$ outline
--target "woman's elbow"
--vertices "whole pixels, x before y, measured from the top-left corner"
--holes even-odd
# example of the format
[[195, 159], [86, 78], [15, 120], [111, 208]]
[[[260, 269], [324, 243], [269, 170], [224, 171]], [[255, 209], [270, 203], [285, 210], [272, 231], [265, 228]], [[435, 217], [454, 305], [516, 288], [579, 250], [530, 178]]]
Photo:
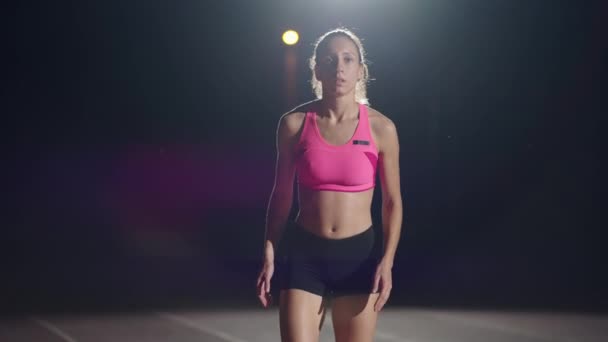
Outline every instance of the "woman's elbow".
[[293, 197], [293, 190], [289, 189], [275, 188], [272, 193], [270, 202], [272, 206], [279, 206], [286, 207], [284, 206], [290, 207], [292, 203]]
[[397, 195], [392, 195], [394, 196], [387, 196], [383, 199], [382, 203], [382, 207], [386, 210], [400, 210], [402, 207], [402, 201], [401, 197]]

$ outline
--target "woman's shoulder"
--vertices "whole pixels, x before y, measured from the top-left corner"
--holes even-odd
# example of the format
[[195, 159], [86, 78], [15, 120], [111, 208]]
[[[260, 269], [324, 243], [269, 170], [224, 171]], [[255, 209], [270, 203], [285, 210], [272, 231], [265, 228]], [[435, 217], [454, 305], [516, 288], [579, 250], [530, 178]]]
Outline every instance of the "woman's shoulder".
[[321, 100], [316, 99], [308, 102], [303, 103], [297, 106], [288, 112], [289, 115], [289, 113], [298, 112], [302, 112], [304, 113], [316, 110], [317, 107], [320, 101]]
[[396, 127], [394, 123], [390, 118], [379, 111], [369, 106], [367, 106], [370, 125], [373, 131], [380, 136], [396, 131]]
[[314, 107], [317, 101], [311, 101], [300, 105], [294, 108], [288, 112], [282, 115], [280, 119], [280, 125], [286, 128], [289, 132], [296, 133], [300, 130], [302, 126], [307, 112], [314, 110]]

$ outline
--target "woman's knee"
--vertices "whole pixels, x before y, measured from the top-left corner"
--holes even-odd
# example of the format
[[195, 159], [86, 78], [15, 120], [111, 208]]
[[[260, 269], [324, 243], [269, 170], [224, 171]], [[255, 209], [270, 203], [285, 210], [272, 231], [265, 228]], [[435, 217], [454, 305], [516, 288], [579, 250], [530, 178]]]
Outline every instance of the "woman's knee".
[[280, 326], [282, 341], [298, 342], [299, 341], [314, 341], [318, 340], [319, 332], [320, 331], [325, 313], [325, 306], [323, 301], [323, 297], [300, 289], [286, 289], [281, 290], [279, 304]]
[[332, 306], [332, 320], [337, 342], [348, 341], [373, 341], [378, 314], [374, 309], [375, 302], [379, 294], [362, 294], [360, 295], [347, 295], [334, 298]]

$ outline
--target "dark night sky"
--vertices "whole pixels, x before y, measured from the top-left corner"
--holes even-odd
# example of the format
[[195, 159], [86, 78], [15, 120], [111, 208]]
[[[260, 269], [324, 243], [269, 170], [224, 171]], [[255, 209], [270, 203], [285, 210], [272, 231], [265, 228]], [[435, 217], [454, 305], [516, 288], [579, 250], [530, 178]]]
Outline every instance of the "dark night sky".
[[[600, 178], [599, 117], [605, 113], [606, 5], [599, 2], [535, 1], [276, 1], [149, 1], [19, 2], [3, 10], [4, 62], [1, 93], [6, 145], [4, 160], [5, 217], [2, 254], [12, 278], [3, 284], [12, 310], [70, 306], [57, 298], [136, 298], [132, 305], [156, 299], [195, 298], [205, 302], [204, 289], [223, 289], [225, 296], [250, 304], [248, 284], [253, 283], [262, 247], [265, 208], [273, 181], [274, 137], [278, 117], [297, 103], [312, 100], [307, 63], [315, 38], [327, 30], [343, 24], [360, 35], [367, 49], [372, 80], [368, 93], [372, 106], [390, 117], [398, 126], [405, 215], [403, 235], [395, 269], [396, 302], [425, 304], [534, 305], [567, 308], [606, 309], [605, 226], [598, 213], [604, 180]], [[296, 47], [296, 102], [287, 101], [281, 32], [289, 27], [300, 31], [302, 41]], [[379, 188], [374, 201], [374, 217], [379, 218]], [[208, 270], [216, 270], [212, 282]]]

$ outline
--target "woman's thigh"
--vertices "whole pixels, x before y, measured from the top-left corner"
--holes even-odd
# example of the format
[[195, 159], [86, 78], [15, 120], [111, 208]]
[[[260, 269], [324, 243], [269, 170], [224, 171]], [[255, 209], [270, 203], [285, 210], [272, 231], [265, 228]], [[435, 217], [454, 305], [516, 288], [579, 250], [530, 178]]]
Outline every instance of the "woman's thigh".
[[370, 342], [374, 340], [374, 336], [378, 314], [374, 309], [375, 302], [378, 297], [379, 293], [369, 294], [346, 295], [333, 298], [332, 303], [332, 318], [333, 326], [336, 338], [336, 342]]
[[303, 342], [318, 341], [320, 328], [321, 328], [325, 312], [323, 297], [300, 289], [285, 289], [280, 292], [279, 308], [281, 339], [284, 342]]

